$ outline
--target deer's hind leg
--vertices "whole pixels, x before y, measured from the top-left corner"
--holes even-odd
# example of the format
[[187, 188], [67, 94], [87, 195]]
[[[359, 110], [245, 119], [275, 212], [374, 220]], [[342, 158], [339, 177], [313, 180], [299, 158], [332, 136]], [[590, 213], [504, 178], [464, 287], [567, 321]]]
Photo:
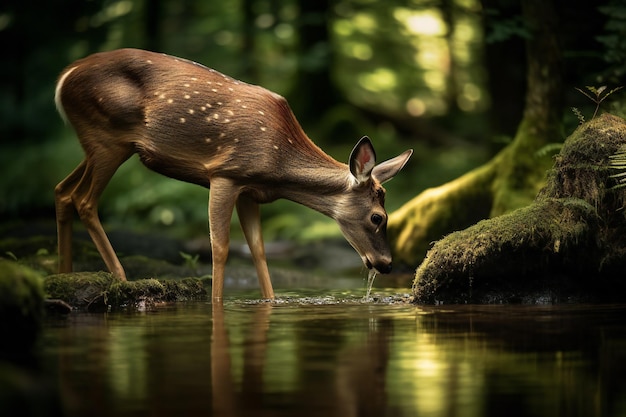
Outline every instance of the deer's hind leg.
[[72, 194], [77, 184], [83, 176], [86, 165], [86, 160], [83, 160], [74, 171], [55, 187], [55, 206], [57, 229], [57, 238], [59, 261], [58, 269], [59, 273], [63, 273], [72, 272], [72, 246], [73, 224], [74, 212], [75, 208], [72, 199]]
[[56, 187], [56, 203], [60, 261], [60, 272], [66, 272], [71, 271], [71, 258], [72, 220], [71, 205], [76, 209], [92, 240], [110, 272], [122, 280], [126, 279], [125, 272], [104, 231], [98, 216], [98, 205], [99, 197], [119, 166], [133, 154], [133, 148], [117, 147], [96, 150], [88, 153], [86, 159], [63, 181]]

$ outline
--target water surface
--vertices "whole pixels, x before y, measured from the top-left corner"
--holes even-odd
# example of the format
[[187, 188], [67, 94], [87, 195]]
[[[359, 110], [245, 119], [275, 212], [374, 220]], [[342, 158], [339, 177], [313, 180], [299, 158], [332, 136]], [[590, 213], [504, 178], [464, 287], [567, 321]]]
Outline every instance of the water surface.
[[100, 314], [73, 313], [67, 317], [50, 318], [46, 325], [41, 353], [44, 373], [57, 383], [62, 407], [67, 416], [464, 416], [626, 416], [626, 383], [622, 377], [626, 367], [626, 305], [454, 306], [415, 306], [404, 303], [398, 289], [373, 288], [372, 299], [364, 302], [365, 286], [358, 282], [351, 288], [277, 291], [278, 300], [273, 303], [256, 301], [257, 292], [240, 292], [227, 299], [221, 308], [206, 302], [187, 302], [161, 306], [150, 311]]

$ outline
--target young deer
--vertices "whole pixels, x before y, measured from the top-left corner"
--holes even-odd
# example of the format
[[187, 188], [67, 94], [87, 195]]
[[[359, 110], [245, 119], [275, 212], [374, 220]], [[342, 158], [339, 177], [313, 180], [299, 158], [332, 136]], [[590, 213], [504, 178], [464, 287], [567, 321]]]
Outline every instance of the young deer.
[[75, 208], [110, 272], [125, 281], [125, 273], [101, 225], [97, 210], [99, 197], [118, 167], [136, 152], [147, 167], [166, 176], [210, 188], [209, 205], [209, 224], [213, 263], [212, 299], [216, 301], [222, 300], [224, 273], [229, 247], [229, 232], [232, 213], [236, 209], [253, 258], [263, 298], [274, 298], [266, 261], [260, 223], [259, 204], [285, 198], [312, 208], [336, 220], [349, 243], [357, 250], [367, 268], [386, 274], [391, 271], [391, 254], [386, 238], [387, 213], [384, 208], [385, 189], [380, 185], [390, 179], [403, 167], [412, 153], [412, 149], [376, 166], [374, 148], [367, 137], [363, 137], [351, 152], [349, 166], [338, 162], [322, 151], [306, 136], [284, 98], [263, 88], [241, 82], [199, 64], [180, 58], [139, 50], [123, 49], [91, 55], [70, 65], [62, 72], [56, 85], [55, 102], [60, 115], [72, 125], [85, 152], [85, 158], [71, 174], [56, 186], [55, 192], [60, 272], [70, 272], [72, 268], [72, 221]]

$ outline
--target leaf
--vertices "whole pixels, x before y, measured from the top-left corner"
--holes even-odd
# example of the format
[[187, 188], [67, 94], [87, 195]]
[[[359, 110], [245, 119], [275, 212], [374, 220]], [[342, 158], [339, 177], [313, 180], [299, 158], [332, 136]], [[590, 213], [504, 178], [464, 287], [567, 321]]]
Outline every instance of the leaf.
[[[575, 89], [587, 97], [591, 100], [595, 102], [596, 100], [596, 98], [592, 96], [583, 90], [577, 87], [575, 87]], [[586, 88], [590, 88], [590, 87], [588, 87]]]

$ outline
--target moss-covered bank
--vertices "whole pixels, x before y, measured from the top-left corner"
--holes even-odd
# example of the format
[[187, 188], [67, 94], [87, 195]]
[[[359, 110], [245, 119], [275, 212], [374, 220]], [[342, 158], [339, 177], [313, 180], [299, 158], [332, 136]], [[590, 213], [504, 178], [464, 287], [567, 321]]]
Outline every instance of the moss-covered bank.
[[616, 187], [615, 172], [610, 160], [626, 143], [626, 121], [607, 114], [579, 127], [567, 140], [548, 175], [546, 186], [541, 190], [533, 204], [504, 215], [480, 222], [464, 230], [453, 233], [436, 242], [416, 272], [413, 288], [416, 301], [421, 303], [446, 302], [523, 302], [579, 300], [621, 300], [625, 297], [623, 271], [626, 265], [626, 223], [624, 208], [626, 188]]
[[134, 281], [122, 281], [105, 272], [78, 272], [72, 273], [52, 275], [45, 278], [45, 290], [49, 297], [65, 301], [75, 309], [91, 311], [98, 311], [115, 310], [125, 308], [141, 309], [165, 302], [181, 301], [206, 298], [207, 294], [206, 286], [210, 286], [208, 279], [186, 278], [179, 280], [168, 280], [146, 279]]
[[44, 299], [43, 276], [34, 270], [10, 260], [0, 259], [0, 331], [3, 341], [0, 345], [0, 356], [6, 354], [10, 355], [22, 351], [27, 351], [35, 344], [41, 328], [44, 309]]

